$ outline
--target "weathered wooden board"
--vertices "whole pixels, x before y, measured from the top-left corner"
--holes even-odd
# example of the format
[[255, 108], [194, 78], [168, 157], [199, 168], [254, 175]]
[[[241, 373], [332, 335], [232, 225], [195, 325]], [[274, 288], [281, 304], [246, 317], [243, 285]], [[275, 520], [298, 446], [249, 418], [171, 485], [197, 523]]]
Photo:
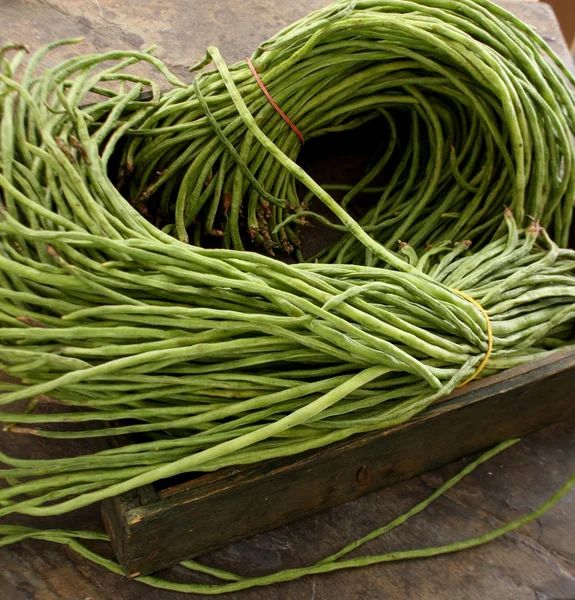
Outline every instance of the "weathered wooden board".
[[103, 505], [103, 516], [117, 556], [127, 573], [132, 576], [152, 572], [186, 558], [205, 553], [239, 539], [264, 531], [422, 473], [507, 439], [521, 436], [575, 415], [575, 350], [565, 350], [551, 358], [535, 361], [468, 385], [411, 422], [386, 430], [363, 434], [315, 451], [237, 469], [226, 469], [159, 490], [147, 485], [133, 493], [106, 501]]

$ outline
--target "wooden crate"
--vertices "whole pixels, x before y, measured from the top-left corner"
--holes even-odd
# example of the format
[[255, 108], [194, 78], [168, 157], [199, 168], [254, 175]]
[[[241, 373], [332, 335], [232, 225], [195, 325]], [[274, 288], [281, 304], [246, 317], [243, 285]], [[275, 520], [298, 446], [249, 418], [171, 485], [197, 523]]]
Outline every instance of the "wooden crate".
[[104, 502], [102, 509], [104, 521], [118, 559], [129, 576], [149, 573], [182, 560], [202, 554], [237, 540], [278, 526], [425, 472], [513, 437], [518, 437], [566, 419], [575, 416], [575, 348], [475, 382], [456, 392], [409, 423], [386, 430], [359, 435], [323, 448], [291, 457], [236, 468], [228, 468], [159, 489], [150, 485]]

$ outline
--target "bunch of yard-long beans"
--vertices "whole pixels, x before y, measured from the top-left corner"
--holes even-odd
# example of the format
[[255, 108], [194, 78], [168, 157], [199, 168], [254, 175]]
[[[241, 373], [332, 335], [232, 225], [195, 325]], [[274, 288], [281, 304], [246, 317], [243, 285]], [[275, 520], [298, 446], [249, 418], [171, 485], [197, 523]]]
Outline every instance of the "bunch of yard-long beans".
[[[31, 397], [31, 405], [23, 414], [0, 413], [0, 420], [12, 424], [13, 431], [53, 438], [86, 438], [131, 433], [149, 433], [149, 440], [70, 459], [29, 461], [2, 457], [15, 467], [2, 476], [33, 479], [0, 492], [0, 515], [18, 512], [40, 515], [58, 514], [182, 472], [209, 470], [302, 452], [369, 430], [405, 422], [473, 376], [489, 351], [489, 360], [482, 374], [509, 368], [572, 342], [575, 252], [561, 249], [543, 234], [545, 249], [533, 249], [541, 232], [538, 225], [517, 233], [513, 218], [507, 214], [508, 235], [474, 254], [466, 254], [467, 244], [430, 249], [419, 258], [411, 248], [402, 249], [414, 266], [398, 270], [348, 265], [287, 265], [256, 254], [200, 249], [140, 239], [115, 240], [85, 232], [32, 230], [18, 222], [5, 210], [0, 227], [7, 252], [0, 260], [3, 275], [16, 277], [20, 285], [1, 288], [4, 327], [0, 331], [3, 370], [17, 380], [3, 384], [2, 405]], [[46, 263], [8, 248], [25, 243], [46, 251]], [[44, 429], [45, 424], [91, 422], [89, 430]], [[35, 411], [44, 404], [62, 406], [57, 412]], [[483, 314], [467, 297], [475, 298], [487, 313]], [[31, 498], [12, 501], [24, 492]]]
[[[35, 68], [49, 47], [38, 52], [24, 66], [25, 50], [13, 46], [0, 49], [0, 318], [0, 364], [11, 378], [2, 382], [0, 418], [11, 431], [67, 440], [135, 432], [141, 436], [130, 445], [65, 459], [29, 460], [2, 455], [8, 487], [0, 491], [0, 512], [53, 516], [173, 475], [213, 469], [298, 453], [362, 432], [405, 422], [469, 379], [513, 366], [573, 343], [574, 252], [560, 248], [569, 219], [570, 147], [560, 134], [571, 115], [568, 101], [548, 118], [558, 126], [542, 138], [532, 133], [519, 151], [520, 132], [503, 134], [515, 157], [529, 155], [529, 169], [512, 160], [504, 171], [515, 191], [511, 203], [521, 218], [526, 208], [548, 224], [559, 244], [536, 222], [519, 230], [509, 209], [501, 219], [504, 231], [491, 239], [495, 223], [476, 252], [458, 233], [469, 232], [467, 225], [450, 231], [460, 243], [448, 243], [445, 229], [438, 229], [434, 245], [426, 249], [409, 234], [398, 255], [383, 246], [281, 150], [292, 151], [267, 129], [272, 121], [252, 116], [253, 106], [243, 87], [245, 68], [228, 69], [214, 49], [218, 72], [202, 76], [194, 89], [185, 85], [147, 52], [116, 52], [72, 58], [38, 75]], [[365, 252], [369, 264], [285, 264], [259, 254], [189, 245], [158, 229], [125, 200], [108, 174], [114, 161], [141, 157], [145, 147], [128, 143], [137, 128], [148, 131], [154, 116], [185, 110], [194, 115], [196, 100], [204, 114], [200, 121], [209, 139], [201, 159], [227, 152], [233, 180], [190, 167], [181, 182], [180, 234], [186, 230], [191, 190], [230, 185], [229, 238], [234, 239], [244, 189], [255, 190], [256, 204], [279, 220], [271, 193], [249, 155], [253, 151], [292, 186], [295, 177], [332, 210]], [[273, 39], [276, 48], [253, 59], [260, 70], [268, 59], [290, 64], [284, 52], [306, 54], [333, 26], [357, 13], [337, 5], [330, 17], [315, 17]], [[69, 544], [84, 552], [71, 532], [38, 533], [8, 526], [0, 532], [3, 544], [33, 536]], [[135, 62], [148, 62], [175, 90], [160, 94], [156, 83], [125, 70]], [[559, 91], [561, 85], [532, 54], [524, 71], [545, 73]], [[413, 164], [436, 165], [436, 139]], [[534, 147], [544, 140], [558, 162], [543, 163]], [[435, 184], [423, 179], [406, 193], [416, 207], [422, 203], [415, 189]], [[330, 559], [308, 572], [353, 566]], [[452, 160], [450, 171], [462, 187], [466, 172]], [[434, 217], [416, 208], [414, 219], [424, 228]], [[420, 122], [435, 121], [435, 111], [415, 111]], [[402, 2], [373, 2], [374, 9], [411, 4]], [[233, 131], [221, 132], [226, 114], [233, 120]], [[146, 85], [153, 89], [148, 101], [140, 95]], [[544, 180], [546, 193], [530, 192]], [[85, 105], [93, 92], [105, 98]], [[499, 198], [489, 209], [503, 214]], [[233, 589], [266, 583], [245, 581]], [[234, 574], [218, 572], [226, 580], [238, 579]], [[67, 424], [90, 424], [78, 431]], [[393, 185], [406, 185], [399, 174]], [[30, 399], [24, 410], [15, 403]], [[528, 94], [530, 83], [517, 85]], [[150, 150], [161, 146], [154, 137]], [[228, 107], [218, 113], [223, 98]]]
[[[541, 221], [559, 245], [566, 246], [575, 188], [575, 168], [572, 136], [575, 131], [575, 107], [572, 89], [549, 60], [557, 60], [535, 33], [505, 11], [486, 0], [369, 0], [353, 2], [340, 1], [306, 17], [262, 44], [251, 59], [270, 95], [307, 139], [352, 128], [377, 117], [386, 119], [390, 134], [363, 178], [340, 201], [344, 208], [383, 171], [388, 179], [360, 221], [365, 230], [390, 249], [401, 239], [418, 248], [439, 240], [472, 238], [477, 246], [487, 243], [500, 226], [503, 205], [510, 206], [521, 223], [526, 214]], [[296, 160], [302, 143], [263, 94], [246, 62], [235, 64], [225, 74], [218, 52], [211, 48], [206, 62], [214, 59], [219, 70], [199, 75], [191, 88], [169, 92], [164, 107], [135, 122], [127, 134], [134, 136], [123, 152], [120, 170], [128, 182], [126, 192], [135, 205], [151, 211], [158, 224], [180, 239], [237, 249], [253, 247], [250, 237], [270, 250], [277, 247], [289, 252], [301, 246], [298, 224], [315, 213], [305, 210], [315, 191], [303, 202], [298, 195], [296, 180], [260, 143], [237, 112], [238, 101], [229, 90], [230, 80], [261, 130], [290, 158]], [[319, 255], [322, 262], [378, 263], [349, 232]], [[336, 218], [332, 226], [345, 230]], [[573, 77], [560, 65], [570, 82]]]
[[[540, 231], [536, 225], [519, 234], [508, 215], [509, 235], [474, 254], [464, 255], [468, 244], [429, 250], [419, 258], [405, 246], [403, 251], [422, 272], [339, 265], [288, 266], [265, 257], [222, 250], [202, 250], [151, 241], [115, 240], [82, 232], [35, 231], [22, 226], [5, 211], [0, 228], [6, 243], [27, 241], [45, 249], [51, 262], [36, 261], [12, 250], [0, 260], [4, 274], [20, 276], [20, 287], [2, 287], [5, 327], [0, 329], [2, 368], [17, 381], [3, 384], [2, 405], [32, 397], [30, 408], [22, 414], [0, 413], [4, 423], [18, 422], [13, 431], [55, 438], [84, 438], [130, 433], [150, 433], [150, 440], [71, 459], [28, 461], [3, 456], [3, 461], [14, 466], [3, 477], [35, 479], [0, 491], [0, 515], [19, 512], [41, 515], [57, 514], [181, 472], [207, 470], [302, 452], [364, 431], [391, 426], [408, 420], [476, 373], [492, 339], [493, 349], [484, 373], [500, 371], [572, 342], [575, 254], [545, 239], [546, 249], [533, 251]], [[78, 431], [42, 429], [39, 424], [92, 422], [93, 428]], [[41, 404], [61, 404], [57, 412], [34, 411]], [[477, 299], [490, 318], [485, 317], [462, 293]], [[23, 492], [32, 497], [13, 502]], [[434, 280], [422, 275], [429, 269]], [[41, 286], [42, 296], [32, 293]]]

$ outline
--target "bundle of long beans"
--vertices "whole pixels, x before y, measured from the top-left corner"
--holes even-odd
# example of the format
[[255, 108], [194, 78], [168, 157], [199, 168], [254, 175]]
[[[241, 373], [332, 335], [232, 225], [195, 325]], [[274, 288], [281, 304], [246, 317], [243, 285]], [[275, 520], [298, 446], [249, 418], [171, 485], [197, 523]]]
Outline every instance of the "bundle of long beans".
[[[540, 221], [562, 247], [567, 243], [575, 186], [575, 175], [572, 136], [575, 132], [575, 105], [569, 83], [574, 79], [533, 31], [488, 0], [340, 1], [306, 17], [262, 44], [251, 59], [266, 89], [307, 140], [332, 132], [352, 129], [378, 116], [387, 120], [390, 135], [364, 177], [347, 191], [340, 204], [344, 208], [383, 171], [388, 179], [359, 221], [367, 232], [390, 249], [401, 239], [418, 248], [446, 239], [472, 238], [477, 247], [488, 242], [501, 225], [502, 206], [509, 205], [521, 222], [526, 214]], [[165, 105], [134, 124], [129, 134], [136, 137], [124, 148], [121, 171], [130, 175], [129, 197], [138, 207], [155, 197], [157, 223], [182, 240], [237, 249], [253, 247], [250, 237], [270, 250], [277, 247], [288, 252], [301, 246], [299, 223], [315, 214], [306, 209], [315, 192], [303, 200], [299, 198], [295, 176], [264, 148], [238, 115], [236, 98], [228, 92], [231, 80], [257, 125], [289, 159], [296, 160], [302, 143], [266, 98], [246, 61], [233, 65], [226, 74], [217, 50], [209, 49], [207, 61], [215, 60], [219, 70], [197, 76], [193, 87], [168, 93]], [[322, 262], [378, 262], [351, 233], [318, 255]], [[559, 65], [567, 77], [562, 78], [549, 58]], [[336, 218], [331, 226], [345, 230]]]
[[[32, 397], [31, 409], [41, 402], [75, 408], [54, 412], [0, 413], [0, 421], [20, 423], [13, 431], [53, 438], [84, 438], [133, 433], [152, 433], [150, 440], [71, 459], [33, 461], [2, 459], [15, 467], [3, 476], [39, 478], [0, 492], [3, 502], [25, 492], [34, 497], [1, 507], [0, 515], [19, 512], [41, 515], [58, 514], [154, 481], [190, 471], [202, 471], [298, 453], [360, 433], [405, 422], [476, 374], [488, 351], [489, 361], [481, 375], [517, 365], [572, 342], [575, 252], [560, 249], [547, 238], [548, 250], [532, 251], [540, 230], [536, 225], [518, 235], [513, 218], [508, 217], [509, 235], [468, 256], [458, 257], [465, 243], [441, 255], [430, 250], [417, 261], [434, 271], [434, 280], [420, 272], [341, 265], [288, 266], [257, 254], [237, 255], [234, 251], [190, 249], [173, 244], [134, 240], [116, 241], [86, 233], [29, 230], [4, 213], [0, 229], [6, 242], [18, 239], [43, 244], [52, 263], [34, 263], [15, 252], [0, 261], [6, 275], [21, 273], [21, 289], [2, 288], [5, 319], [14, 321], [0, 330], [4, 371], [21, 380], [3, 385], [2, 405]], [[35, 424], [93, 422], [96, 427], [79, 431], [40, 429]], [[35, 297], [30, 290], [41, 285], [44, 297]], [[486, 315], [466, 298], [477, 297]], [[88, 255], [99, 252], [98, 262]]]
[[[0, 491], [0, 515], [19, 513], [42, 516], [60, 514], [173, 475], [259, 461], [319, 447], [354, 434], [405, 422], [471, 379], [514, 366], [573, 343], [575, 253], [563, 248], [571, 216], [572, 146], [569, 135], [573, 99], [560, 78], [534, 50], [538, 39], [487, 3], [467, 1], [464, 12], [513, 30], [525, 53], [507, 49], [499, 69], [474, 47], [496, 73], [516, 91], [498, 108], [458, 67], [457, 79], [477, 93], [470, 112], [440, 107], [416, 91], [392, 101], [410, 106], [413, 141], [371, 217], [376, 222], [389, 199], [403, 217], [399, 228], [380, 236], [357, 222], [294, 162], [297, 137], [257, 95], [263, 93], [242, 65], [228, 69], [215, 49], [209, 51], [219, 71], [201, 75], [192, 87], [184, 84], [148, 52], [117, 52], [73, 58], [37, 76], [35, 68], [49, 48], [39, 51], [19, 74], [25, 52], [16, 46], [0, 49], [0, 186], [3, 204], [0, 208], [0, 362], [11, 379], [2, 383], [0, 418], [12, 432], [65, 439], [136, 433], [141, 437], [126, 446], [59, 460], [25, 460], [4, 455], [6, 488]], [[266, 83], [282, 101], [270, 80], [290, 82], [299, 59], [326, 45], [358, 44], [357, 53], [370, 52], [373, 36], [431, 62], [423, 31], [465, 32], [470, 23], [449, 11], [441, 25], [431, 5], [383, 0], [322, 10], [276, 36], [252, 61]], [[294, 181], [302, 183], [334, 213], [349, 233], [346, 249], [361, 248], [366, 264], [314, 263], [288, 265], [261, 254], [237, 251], [242, 203], [253, 235], [292, 237], [280, 208], [289, 204], [298, 218]], [[335, 97], [342, 110], [311, 118], [317, 132], [353, 126], [386, 103], [388, 96], [364, 87], [361, 101]], [[451, 113], [494, 137], [477, 151], [444, 152], [439, 115], [451, 123], [446, 139], [457, 148], [462, 139]], [[211, 198], [211, 214], [227, 217], [223, 241], [232, 248], [204, 248], [186, 243], [189, 230], [200, 243], [207, 223], [196, 208]], [[161, 230], [142, 215], [144, 198], [158, 192], [168, 210], [174, 196], [176, 235]], [[76, 539], [86, 533], [35, 531], [4, 525], [2, 544], [33, 536], [67, 544], [89, 556]], [[125, 71], [134, 62], [148, 62], [174, 89], [161, 94], [155, 81]], [[121, 194], [126, 185], [109, 175], [119, 157], [122, 176], [138, 194], [132, 207]], [[552, 90], [558, 95], [550, 110], [534, 118], [518, 97], [540, 107]], [[415, 150], [418, 124], [428, 123], [434, 132], [424, 153]], [[408, 240], [397, 254], [378, 242], [390, 235]], [[345, 550], [308, 572], [358, 565], [338, 562]], [[314, 103], [303, 85], [298, 96], [291, 93], [297, 107]], [[351, 70], [337, 74], [342, 81], [369, 68], [352, 62]], [[442, 221], [447, 197], [449, 210], [463, 208], [456, 221]], [[471, 28], [483, 47], [494, 32]], [[463, 233], [477, 232], [481, 243], [475, 252]], [[447, 66], [440, 87], [455, 84], [455, 74]], [[14, 414], [14, 403], [30, 398], [27, 408]], [[214, 575], [234, 582], [239, 576], [212, 570]], [[491, 81], [468, 55], [483, 84]], [[497, 135], [494, 122], [516, 125]], [[69, 430], [68, 423], [90, 423], [87, 429]], [[228, 209], [219, 209], [220, 200], [229, 188]], [[177, 167], [164, 174], [161, 156]], [[326, 66], [320, 52], [311, 72]], [[425, 249], [419, 230], [436, 243]], [[523, 229], [525, 210], [537, 218]], [[268, 582], [245, 580], [234, 589]], [[398, 205], [396, 186], [408, 189]], [[308, 573], [277, 574], [277, 581]], [[463, 52], [467, 45], [459, 38], [452, 45]], [[447, 550], [483, 543], [489, 536]], [[89, 93], [105, 97], [86, 105]], [[350, 195], [369, 183], [369, 173]], [[89, 555], [109, 568], [116, 569], [109, 561]], [[153, 90], [148, 100], [141, 94], [146, 85]], [[403, 17], [381, 13], [405, 9]], [[417, 42], [409, 27], [418, 22]], [[526, 60], [511, 67], [513, 55]], [[191, 591], [232, 591], [221, 587]], [[461, 192], [451, 198], [450, 185]]]

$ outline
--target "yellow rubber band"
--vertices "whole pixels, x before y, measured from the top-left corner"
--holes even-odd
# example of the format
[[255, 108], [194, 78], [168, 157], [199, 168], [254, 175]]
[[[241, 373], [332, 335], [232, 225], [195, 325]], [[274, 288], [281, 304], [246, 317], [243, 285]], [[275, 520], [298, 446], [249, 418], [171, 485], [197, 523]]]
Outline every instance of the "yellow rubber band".
[[488, 340], [488, 347], [484, 358], [474, 374], [458, 386], [456, 387], [461, 387], [467, 384], [476, 378], [482, 371], [486, 365], [491, 355], [493, 346], [493, 334], [489, 316], [487, 312], [477, 301], [467, 294], [451, 287], [451, 290], [467, 300], [479, 309], [486, 319], [486, 323]]

